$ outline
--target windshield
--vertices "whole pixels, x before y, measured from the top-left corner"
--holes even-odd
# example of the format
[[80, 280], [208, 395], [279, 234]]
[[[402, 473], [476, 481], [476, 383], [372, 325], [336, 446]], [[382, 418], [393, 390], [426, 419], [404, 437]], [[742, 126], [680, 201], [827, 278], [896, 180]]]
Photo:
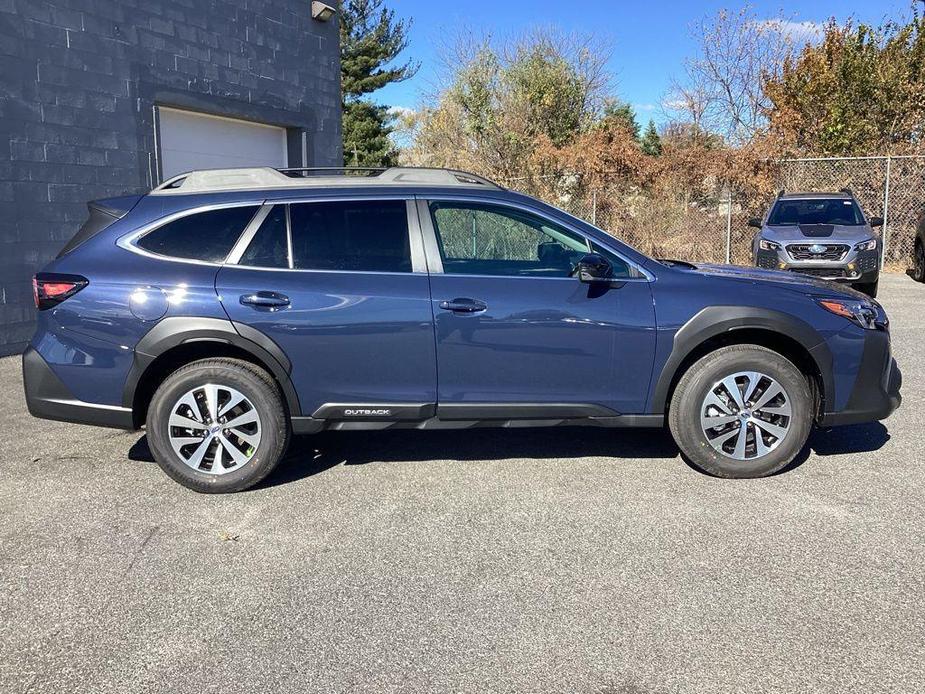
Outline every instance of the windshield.
[[863, 215], [855, 202], [849, 199], [835, 198], [831, 199], [800, 199], [778, 200], [768, 219], [768, 225], [799, 225], [826, 224], [856, 226], [864, 224]]

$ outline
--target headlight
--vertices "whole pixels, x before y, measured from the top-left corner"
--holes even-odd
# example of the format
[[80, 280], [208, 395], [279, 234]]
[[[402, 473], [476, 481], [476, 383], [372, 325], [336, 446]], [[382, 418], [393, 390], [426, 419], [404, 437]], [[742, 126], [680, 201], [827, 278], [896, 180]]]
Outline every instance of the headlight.
[[878, 328], [877, 321], [878, 313], [875, 307], [870, 303], [863, 301], [843, 300], [826, 299], [822, 300], [818, 300], [819, 305], [831, 313], [844, 317], [865, 329], [872, 330]]
[[780, 244], [764, 239], [759, 239], [759, 248], [762, 250], [771, 251], [775, 251], [780, 248]]
[[857, 244], [856, 243], [855, 250], [860, 251], [866, 251], [875, 250], [877, 246], [877, 239], [870, 239]]

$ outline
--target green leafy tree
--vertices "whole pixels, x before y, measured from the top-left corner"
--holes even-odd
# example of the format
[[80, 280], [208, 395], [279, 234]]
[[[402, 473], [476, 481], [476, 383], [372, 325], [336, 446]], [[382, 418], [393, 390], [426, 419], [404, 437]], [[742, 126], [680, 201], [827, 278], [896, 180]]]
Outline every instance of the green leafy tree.
[[605, 104], [608, 77], [604, 68], [608, 55], [593, 37], [563, 34], [541, 28], [512, 41], [493, 41], [489, 38], [462, 37], [443, 60], [449, 67], [444, 86], [430, 107], [421, 112], [414, 144], [406, 154], [409, 161], [419, 164], [465, 168], [502, 180], [524, 175], [538, 147], [563, 147], [600, 122]]
[[772, 131], [801, 152], [836, 155], [866, 154], [917, 150], [925, 133], [925, 20], [915, 14], [906, 24], [892, 22], [878, 28], [849, 22], [842, 26], [830, 21], [819, 44], [805, 46], [800, 53], [785, 62], [780, 75], [766, 80], [764, 88], [771, 102], [769, 114]]
[[662, 143], [656, 127], [654, 121], [650, 119], [641, 140], [641, 147], [644, 154], [651, 156], [658, 156], [662, 154]]
[[393, 64], [407, 47], [411, 20], [396, 19], [394, 11], [383, 6], [384, 0], [344, 0], [340, 10], [341, 74], [343, 102], [343, 144], [345, 164], [364, 166], [391, 166], [397, 162], [397, 152], [388, 135], [392, 132], [392, 118], [387, 108], [364, 97], [389, 84], [409, 79], [417, 72], [419, 66], [411, 61], [398, 65]]

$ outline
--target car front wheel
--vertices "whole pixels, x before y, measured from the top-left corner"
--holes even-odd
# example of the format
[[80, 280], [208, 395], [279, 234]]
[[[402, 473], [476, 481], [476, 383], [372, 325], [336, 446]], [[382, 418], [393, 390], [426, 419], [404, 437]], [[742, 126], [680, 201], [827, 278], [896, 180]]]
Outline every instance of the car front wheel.
[[813, 417], [813, 399], [806, 377], [787, 359], [774, 351], [755, 345], [736, 345], [722, 348], [703, 357], [686, 372], [679, 382], [670, 403], [669, 427], [682, 453], [694, 465], [712, 475], [729, 478], [751, 478], [771, 475], [789, 465], [801, 451], [809, 436]]
[[876, 298], [878, 293], [879, 280], [867, 283], [861, 283], [854, 285], [854, 289], [863, 293], [872, 298]]
[[920, 282], [925, 282], [925, 244], [917, 241], [914, 248], [914, 260], [912, 274], [913, 280]]
[[258, 483], [274, 469], [284, 454], [289, 438], [288, 417], [278, 388], [272, 378], [262, 369], [246, 361], [224, 358], [195, 361], [172, 373], [156, 391], [149, 408], [146, 426], [149, 445], [157, 463], [172, 479], [197, 492], [218, 493], [241, 491]]

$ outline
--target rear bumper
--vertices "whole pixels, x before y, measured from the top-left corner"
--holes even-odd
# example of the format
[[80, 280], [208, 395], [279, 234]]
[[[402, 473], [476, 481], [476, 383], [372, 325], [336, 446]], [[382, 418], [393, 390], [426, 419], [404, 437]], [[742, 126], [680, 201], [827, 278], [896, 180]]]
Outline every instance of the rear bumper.
[[67, 422], [124, 429], [135, 429], [131, 408], [89, 403], [75, 398], [62, 381], [58, 378], [44, 359], [31, 345], [23, 354], [23, 376], [26, 400], [29, 412], [36, 417]]
[[864, 348], [854, 387], [845, 408], [837, 412], [826, 412], [821, 415], [818, 422], [822, 426], [838, 426], [883, 420], [890, 416], [901, 404], [902, 375], [895, 360], [891, 357], [888, 333], [880, 331], [869, 331]]

